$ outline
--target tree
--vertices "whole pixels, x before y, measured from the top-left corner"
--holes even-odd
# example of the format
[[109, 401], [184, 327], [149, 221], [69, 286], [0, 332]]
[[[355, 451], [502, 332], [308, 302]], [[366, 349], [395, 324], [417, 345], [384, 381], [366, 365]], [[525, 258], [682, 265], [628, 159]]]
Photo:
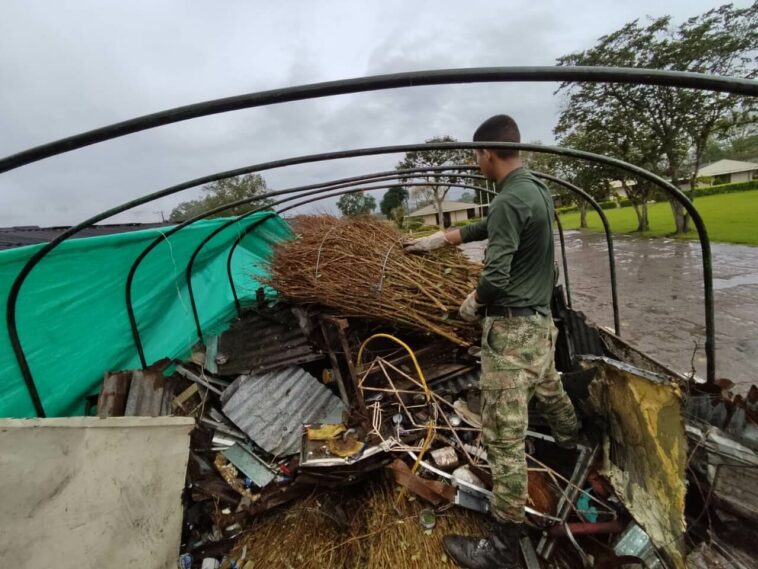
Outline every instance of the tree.
[[403, 228], [405, 223], [406, 213], [405, 207], [399, 206], [392, 209], [389, 214], [388, 219], [392, 220], [396, 224], [398, 228]]
[[[420, 150], [407, 152], [404, 159], [395, 166], [397, 170], [416, 168], [422, 168], [434, 166], [458, 166], [468, 164], [471, 159], [469, 151], [461, 149], [453, 150]], [[421, 193], [434, 203], [437, 213], [440, 227], [444, 229], [444, 218], [442, 205], [451, 187], [443, 184], [454, 184], [461, 183], [460, 177], [454, 174], [438, 176], [443, 172], [429, 170], [431, 171], [406, 175], [402, 179], [407, 182], [414, 180], [427, 184], [427, 188], [422, 188]], [[447, 136], [434, 137], [425, 141], [426, 143], [457, 142], [453, 137]]]
[[[183, 202], [173, 209], [169, 217], [171, 222], [179, 222], [195, 216], [210, 209], [229, 203], [251, 197], [259, 196], [268, 190], [265, 180], [259, 174], [248, 174], [239, 177], [224, 179], [203, 186], [202, 190], [205, 195], [199, 199]], [[234, 207], [212, 215], [208, 217], [224, 217], [237, 216], [262, 206], [269, 206], [272, 202], [271, 198], [261, 200]]]
[[383, 196], [379, 206], [382, 214], [389, 219], [392, 219], [391, 215], [391, 211], [399, 207], [403, 207], [409, 196], [408, 192], [405, 188], [399, 187], [394, 187], [387, 190]]
[[361, 191], [348, 194], [344, 194], [338, 199], [337, 206], [344, 216], [349, 216], [364, 215], [372, 212], [376, 207], [376, 202], [375, 198]]
[[[586, 161], [567, 159], [553, 154], [534, 152], [524, 152], [522, 158], [525, 167], [533, 171], [553, 175], [574, 185], [587, 192], [596, 202], [607, 198], [610, 192], [610, 183], [613, 174], [606, 168]], [[591, 210], [589, 202], [581, 196], [558, 184], [548, 182], [549, 185], [554, 186], [557, 194], [563, 200], [576, 204], [580, 215], [580, 227], [587, 228], [587, 212]], [[591, 141], [586, 139], [582, 133], [578, 131], [560, 140], [560, 145], [585, 150], [590, 150]], [[541, 144], [538, 140], [532, 144]]]
[[755, 162], [758, 158], [758, 125], [748, 125], [744, 127], [736, 130], [723, 140], [715, 140], [709, 143], [702, 157], [703, 164], [707, 164], [715, 162], [722, 159], [729, 159], [743, 161], [751, 161]]
[[[581, 129], [590, 139], [607, 141], [612, 148], [625, 150], [626, 157], [609, 149], [605, 152], [626, 160], [634, 156], [643, 162], [634, 162], [663, 176], [677, 186], [683, 181], [695, 182], [704, 151], [712, 139], [724, 136], [737, 126], [755, 121], [755, 104], [750, 98], [703, 91], [643, 85], [597, 84], [566, 84], [559, 87], [567, 96], [555, 133], [564, 136]], [[758, 47], [758, 3], [746, 9], [725, 5], [689, 19], [678, 27], [673, 27], [669, 16], [656, 19], [643, 26], [636, 20], [608, 35], [601, 37], [596, 46], [586, 51], [567, 55], [558, 60], [559, 65], [580, 65], [654, 68], [748, 77], [756, 77], [756, 65], [750, 54]], [[689, 217], [679, 203], [670, 198], [677, 234], [688, 231]]]

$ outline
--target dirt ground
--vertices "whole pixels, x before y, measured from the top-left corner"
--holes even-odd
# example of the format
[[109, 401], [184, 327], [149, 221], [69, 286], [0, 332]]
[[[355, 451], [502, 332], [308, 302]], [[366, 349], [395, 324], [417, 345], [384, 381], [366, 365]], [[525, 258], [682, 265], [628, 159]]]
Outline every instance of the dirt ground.
[[[699, 243], [667, 239], [650, 239], [616, 236], [614, 240], [622, 337], [637, 347], [677, 370], [688, 373], [694, 365], [697, 376], [704, 377], [706, 368], [704, 350], [705, 338], [701, 251]], [[728, 378], [738, 384], [736, 391], [744, 392], [750, 384], [758, 381], [758, 247], [713, 243], [712, 247], [716, 318], [716, 376]], [[574, 308], [582, 311], [598, 324], [612, 329], [613, 324], [607, 247], [604, 234], [566, 232], [566, 252], [569, 269], [569, 280]], [[472, 243], [461, 246], [473, 258], [479, 260], [483, 257], [484, 243]], [[560, 249], [556, 241], [556, 257], [560, 260]]]

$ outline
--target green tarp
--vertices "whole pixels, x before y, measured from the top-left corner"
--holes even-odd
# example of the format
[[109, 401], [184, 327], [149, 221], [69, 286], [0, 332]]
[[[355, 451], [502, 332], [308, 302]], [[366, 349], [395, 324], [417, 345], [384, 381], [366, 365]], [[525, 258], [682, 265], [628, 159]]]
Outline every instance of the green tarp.
[[[143, 249], [168, 228], [161, 228], [106, 236], [67, 240], [35, 266], [22, 288], [17, 302], [16, 315], [19, 335], [47, 416], [83, 415], [85, 407], [84, 396], [98, 392], [105, 371], [140, 368], [139, 360], [132, 338], [125, 302], [125, 281], [131, 265]], [[215, 219], [195, 223], [179, 231], [154, 249], [143, 261], [135, 276], [133, 290], [134, 308], [148, 364], [165, 357], [182, 358], [189, 354], [197, 339], [185, 278], [186, 265], [193, 251], [203, 238], [227, 220]], [[292, 236], [288, 226], [281, 218], [262, 211], [218, 233], [205, 247], [194, 264], [193, 290], [205, 336], [219, 332], [234, 315], [235, 309], [226, 269], [227, 252], [243, 229], [265, 216], [270, 216], [243, 239], [234, 256], [233, 274], [240, 301], [253, 299], [275, 243]], [[11, 285], [24, 263], [42, 245], [35, 245], [0, 252], [0, 400], [0, 417], [32, 417], [36, 414], [11, 347], [6, 324], [6, 304]]]

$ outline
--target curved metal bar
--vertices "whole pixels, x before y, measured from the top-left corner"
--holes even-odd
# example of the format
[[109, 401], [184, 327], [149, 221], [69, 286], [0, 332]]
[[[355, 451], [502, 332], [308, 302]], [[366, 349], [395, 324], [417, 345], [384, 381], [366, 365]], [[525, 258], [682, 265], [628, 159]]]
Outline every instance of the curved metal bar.
[[[691, 216], [698, 232], [702, 250], [704, 287], [705, 291], [707, 376], [709, 382], [715, 382], [715, 324], [713, 300], [712, 263], [709, 237], [701, 217], [692, 203], [678, 188], [660, 177], [644, 169], [618, 159], [574, 149], [523, 143], [473, 143], [432, 143], [390, 146], [324, 153], [272, 161], [202, 177], [155, 192], [117, 206], [94, 216], [70, 228], [48, 243], [42, 246], [24, 265], [14, 281], [9, 292], [6, 317], [9, 337], [23, 377], [39, 417], [45, 416], [27, 360], [19, 339], [16, 320], [16, 302], [22, 285], [34, 267], [63, 241], [102, 220], [142, 204], [206, 183], [239, 175], [292, 165], [316, 162], [325, 160], [406, 152], [417, 150], [439, 150], [501, 148], [517, 149], [583, 159], [617, 167], [649, 181], [659, 186], [681, 204]], [[260, 197], [271, 197], [278, 192], [270, 192]]]
[[564, 282], [566, 289], [566, 296], [568, 308], [572, 309], [572, 304], [569, 281], [568, 268], [565, 245], [564, 233], [559, 214], [555, 211], [554, 218], [558, 228], [561, 252], [564, 278]]
[[[194, 262], [204, 246], [216, 235], [225, 229], [252, 214], [299, 197], [323, 193], [325, 189], [316, 189], [283, 199], [266, 206], [262, 206], [241, 215], [221, 225], [205, 237], [196, 248], [189, 260], [186, 269], [186, 281], [197, 332], [199, 342], [203, 344], [204, 340], [192, 284], [192, 272]], [[383, 189], [412, 186], [427, 187], [429, 184], [419, 183], [405, 183], [401, 184], [391, 184], [368, 187], [350, 188], [350, 190], [343, 193], [353, 193], [378, 189]], [[442, 186], [457, 187], [469, 189], [478, 189], [478, 187], [459, 183], [452, 183], [436, 182], [437, 185]]]
[[[478, 169], [478, 166], [460, 165], [452, 165], [450, 166], [439, 166], [423, 168], [417, 168], [398, 171], [403, 173], [396, 176], [383, 176], [384, 172], [377, 174], [370, 174], [357, 177], [359, 182], [366, 183], [373, 183], [377, 181], [386, 181], [394, 178], [401, 179], [406, 175], [413, 173], [419, 173], [433, 171], [462, 170]], [[227, 256], [227, 275], [238, 315], [241, 315], [241, 306], [234, 281], [231, 267], [233, 255], [236, 249], [240, 243], [249, 232], [251, 228], [247, 228], [235, 241], [232, 245]], [[454, 175], [461, 178], [476, 179], [485, 179], [485, 177], [480, 175], [455, 173], [457, 174], [434, 174], [435, 178], [450, 175]], [[315, 185], [324, 187], [331, 186], [340, 181], [335, 181]], [[496, 193], [486, 188], [478, 188], [482, 191], [494, 194]], [[480, 207], [484, 207], [483, 204], [473, 204]], [[374, 179], [375, 176], [382, 176], [381, 178]], [[332, 186], [326, 189], [334, 189]]]
[[[194, 222], [219, 212], [239, 205], [237, 201], [234, 203], [212, 209], [199, 216], [196, 216], [180, 224], [157, 236], [140, 254], [131, 265], [125, 284], [125, 302], [130, 325], [130, 328], [140, 362], [143, 368], [147, 367], [147, 363], [138, 329], [132, 301], [132, 295], [133, 283], [136, 272], [141, 263], [151, 251], [161, 243], [180, 230]], [[266, 221], [270, 216], [269, 216], [257, 221]]]
[[[315, 192], [304, 192], [306, 190], [322, 188], [326, 185], [332, 185], [331, 189], [355, 184], [365, 180], [365, 176], [360, 176], [358, 180], [338, 185], [328, 184], [315, 184], [275, 191], [223, 204], [192, 217], [156, 237], [140, 254], [135, 260], [128, 273], [125, 286], [125, 302], [133, 340], [142, 366], [146, 367], [147, 363], [134, 311], [132, 295], [133, 283], [137, 270], [148, 254], [163, 241], [179, 231], [195, 222], [232, 208], [262, 200], [269, 196], [287, 194], [294, 192], [303, 192], [305, 196]], [[266, 210], [270, 206], [263, 206], [252, 211], [244, 213], [218, 228], [219, 232], [234, 223], [247, 217], [253, 213]], [[201, 330], [191, 282], [188, 280], [190, 299], [197, 331]], [[425, 184], [406, 183], [402, 186], [420, 186]], [[395, 177], [383, 176], [377, 180], [393, 179]], [[195, 255], [194, 253], [187, 268], [194, 262]], [[447, 184], [452, 186], [463, 187], [459, 184]], [[231, 271], [229, 262], [226, 270]], [[405, 174], [416, 169], [409, 169]], [[254, 223], [251, 227], [258, 227]], [[217, 233], [212, 233], [211, 237]]]
[[620, 321], [618, 301], [617, 284], [614, 245], [609, 223], [603, 209], [587, 192], [576, 186], [562, 179], [549, 174], [541, 173], [534, 173], [539, 177], [561, 185], [584, 197], [598, 214], [603, 224], [608, 248], [612, 303], [615, 335], [620, 335]]
[[[607, 241], [611, 241], [610, 254], [610, 263], [612, 298], [612, 304], [616, 334], [620, 336], [619, 313], [617, 295], [613, 292], [616, 288], [615, 267], [615, 259], [613, 255], [612, 238], [608, 224], [604, 225]], [[232, 245], [227, 256], [227, 274], [238, 315], [241, 314], [241, 306], [236, 289], [231, 268], [233, 255], [240, 242], [253, 230], [255, 226], [250, 226], [238, 236]], [[603, 210], [592, 196], [571, 183], [551, 175], [534, 171], [533, 173], [538, 177], [554, 182], [579, 195], [589, 202], [596, 211], [603, 212]], [[559, 216], [555, 213], [555, 219], [558, 226], [562, 260], [568, 305], [571, 309], [571, 298], [567, 259], [565, 251], [565, 242], [563, 228]], [[462, 165], [460, 166], [451, 166], [451, 169], [479, 169], [475, 166]], [[480, 175], [474, 175], [458, 174], [459, 177], [466, 178], [485, 179]], [[487, 188], [479, 188], [486, 193], [496, 195], [494, 191]], [[371, 175], [366, 175], [363, 181], [369, 181]], [[417, 169], [422, 172], [428, 169]], [[447, 167], [439, 167], [436, 169], [444, 169]], [[599, 214], [604, 217], [604, 212]]]
[[[319, 188], [339, 182], [346, 184], [361, 182], [371, 178], [365, 175], [346, 178], [334, 182], [315, 184], [265, 193], [260, 196], [238, 200], [207, 210], [184, 221], [156, 237], [140, 254], [135, 260], [128, 273], [125, 287], [126, 307], [132, 335], [142, 367], [146, 367], [147, 363], [138, 330], [135, 313], [133, 308], [132, 293], [133, 282], [137, 269], [149, 253], [163, 241], [174, 234], [197, 221], [208, 218], [213, 215], [241, 205], [245, 205], [275, 195], [279, 195]], [[422, 169], [407, 169], [395, 171], [385, 171], [373, 176], [380, 176], [373, 181], [396, 179], [399, 176], [422, 172], [447, 168], [448, 167], [431, 167]], [[227, 270], [231, 275], [231, 266], [228, 260]], [[453, 168], [459, 169], [466, 167], [454, 164]], [[235, 304], [238, 306], [235, 289]], [[195, 324], [199, 326], [197, 319]]]
[[758, 82], [734, 77], [716, 77], [698, 73], [647, 69], [577, 66], [537, 66], [533, 67], [499, 67], [424, 71], [390, 74], [311, 84], [223, 98], [170, 109], [139, 117], [82, 133], [28, 149], [0, 160], [0, 173], [53, 156], [130, 134], [173, 123], [230, 111], [330, 96], [398, 88], [449, 84], [499, 82], [606, 82], [626, 84], [642, 84], [691, 88], [754, 96], [758, 95]]

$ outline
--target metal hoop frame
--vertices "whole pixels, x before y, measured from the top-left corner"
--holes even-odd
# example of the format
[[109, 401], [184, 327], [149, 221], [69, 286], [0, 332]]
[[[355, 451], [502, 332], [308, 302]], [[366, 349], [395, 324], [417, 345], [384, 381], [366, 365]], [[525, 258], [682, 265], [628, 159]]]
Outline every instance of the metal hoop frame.
[[[335, 95], [413, 86], [492, 82], [610, 82], [626, 84], [643, 84], [707, 90], [758, 97], [758, 82], [740, 78], [711, 76], [695, 73], [656, 70], [592, 67], [500, 67], [412, 72], [336, 81], [274, 90], [214, 100], [151, 114], [86, 132], [26, 150], [0, 159], [0, 174], [40, 160], [108, 140], [160, 126], [234, 110]], [[359, 156], [426, 149], [481, 148], [515, 148], [587, 159], [622, 168], [658, 185], [683, 206], [693, 219], [702, 248], [706, 336], [707, 381], [715, 382], [715, 328], [710, 241], [703, 220], [692, 203], [678, 188], [653, 173], [616, 159], [570, 149], [506, 143], [409, 145], [330, 153], [331, 158]], [[38, 416], [44, 417], [45, 413], [18, 335], [15, 311], [15, 305], [21, 286], [34, 266], [61, 242], [97, 222], [141, 204], [214, 180], [267, 169], [328, 159], [323, 154], [260, 164], [253, 168], [230, 171], [221, 177], [208, 176], [141, 197], [101, 213], [71, 228], [38, 250], [24, 266], [12, 285], [8, 300], [7, 323], [12, 346]]]

